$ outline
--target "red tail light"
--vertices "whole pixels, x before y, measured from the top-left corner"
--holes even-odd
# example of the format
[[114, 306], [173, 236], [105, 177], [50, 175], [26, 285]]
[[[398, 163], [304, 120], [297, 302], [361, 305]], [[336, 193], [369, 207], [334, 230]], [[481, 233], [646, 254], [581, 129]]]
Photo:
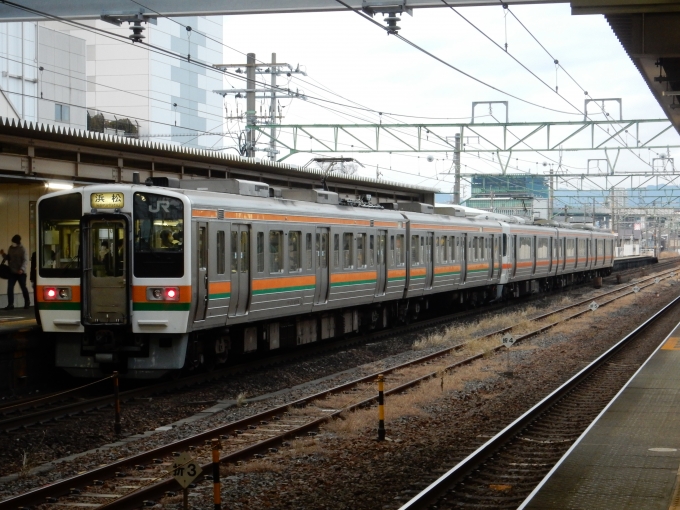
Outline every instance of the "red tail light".
[[44, 291], [44, 299], [47, 300], [56, 300], [57, 298], [57, 289], [55, 288], [45, 288]]

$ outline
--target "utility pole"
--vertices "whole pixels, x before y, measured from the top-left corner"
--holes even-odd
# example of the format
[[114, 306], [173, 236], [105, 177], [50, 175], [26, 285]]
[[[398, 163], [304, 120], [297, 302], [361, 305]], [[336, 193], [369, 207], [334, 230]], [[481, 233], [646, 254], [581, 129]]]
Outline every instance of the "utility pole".
[[276, 140], [276, 129], [274, 126], [276, 123], [277, 101], [276, 90], [277, 85], [276, 80], [278, 74], [276, 64], [276, 53], [272, 53], [271, 64], [272, 62], [271, 73], [271, 88], [270, 119], [272, 126], [270, 130], [270, 151], [269, 158], [271, 161], [275, 161], [277, 152], [276, 147], [277, 147]]
[[461, 141], [461, 137], [460, 133], [456, 133], [454, 140], [454, 152], [453, 156], [455, 177], [454, 178], [454, 187], [453, 200], [455, 205], [460, 205], [460, 178], [461, 180], [460, 171], [460, 161]]
[[[250, 126], [254, 125], [256, 121], [255, 90], [255, 53], [247, 53], [246, 86], [247, 90], [246, 95], [246, 113], [247, 125]], [[253, 129], [247, 127], [246, 140], [246, 156], [250, 158], [254, 157], [255, 153], [255, 133]]]
[[548, 208], [548, 220], [553, 220], [553, 209], [554, 187], [554, 183], [553, 170], [551, 166], [550, 171], [549, 191]]
[[[278, 113], [278, 97], [287, 97], [307, 100], [304, 94], [288, 89], [277, 88], [277, 75], [282, 74], [289, 76], [295, 74], [301, 74], [306, 76], [306, 72], [300, 70], [299, 65], [294, 69], [289, 63], [276, 63], [276, 53], [272, 53], [272, 62], [256, 64], [256, 57], [254, 53], [247, 53], [247, 64], [215, 64], [214, 67], [224, 70], [236, 67], [235, 73], [242, 74], [242, 67], [246, 67], [246, 89], [233, 89], [214, 90], [213, 92], [225, 97], [230, 94], [234, 94], [236, 98], [242, 98], [244, 93], [246, 100], [246, 110], [245, 114], [246, 126], [246, 143], [242, 155], [249, 157], [254, 157], [257, 150], [268, 152], [268, 158], [275, 162], [277, 152], [276, 145], [276, 127], [274, 126], [281, 117]], [[257, 124], [260, 118], [260, 123], [270, 124], [270, 140], [268, 149], [256, 149], [255, 130], [251, 127]], [[256, 99], [264, 99], [270, 99], [270, 111], [265, 114], [258, 116], [256, 110]], [[256, 75], [263, 75], [270, 74], [270, 85], [257, 88]], [[243, 115], [237, 115], [231, 117], [227, 115], [226, 120], [243, 120]], [[262, 80], [259, 85], [265, 85]]]

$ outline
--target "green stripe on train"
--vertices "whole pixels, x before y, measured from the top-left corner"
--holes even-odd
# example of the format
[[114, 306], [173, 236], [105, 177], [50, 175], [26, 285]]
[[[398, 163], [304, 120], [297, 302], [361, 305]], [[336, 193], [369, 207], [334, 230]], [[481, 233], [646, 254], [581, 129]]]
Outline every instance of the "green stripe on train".
[[191, 303], [175, 303], [153, 302], [143, 303], [133, 303], [133, 310], [136, 311], [189, 311], [191, 308]]
[[209, 297], [210, 300], [223, 299], [231, 297], [229, 292], [226, 293], [220, 293], [210, 294]]
[[68, 302], [39, 302], [37, 308], [40, 310], [64, 310], [79, 311], [81, 308], [80, 303]]
[[376, 284], [376, 279], [371, 279], [373, 280], [362, 280], [343, 282], [335, 282], [331, 283], [331, 287], [346, 286], [350, 285], [371, 284]]
[[253, 295], [259, 295], [272, 293], [291, 292], [305, 290], [310, 290], [315, 289], [315, 285], [304, 285], [302, 286], [298, 286], [268, 289], [257, 290], [253, 291]]

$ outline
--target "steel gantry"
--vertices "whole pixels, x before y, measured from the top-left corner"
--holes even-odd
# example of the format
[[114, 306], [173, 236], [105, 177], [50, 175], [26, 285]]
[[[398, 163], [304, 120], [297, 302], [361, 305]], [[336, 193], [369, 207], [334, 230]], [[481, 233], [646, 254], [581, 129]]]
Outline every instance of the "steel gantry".
[[[621, 150], [666, 149], [680, 147], [677, 133], [668, 119], [635, 119], [631, 120], [598, 120], [551, 122], [528, 122], [393, 124], [277, 124], [277, 144], [289, 151], [280, 161], [300, 152], [329, 153], [351, 152], [360, 153], [413, 153], [417, 152], [438, 153], [489, 153], [504, 154], [509, 162], [511, 153], [545, 151], [604, 151], [608, 153]], [[247, 127], [269, 138], [274, 126], [266, 124], [255, 124]], [[617, 157], [612, 154], [606, 157], [613, 169]], [[454, 142], [457, 134], [462, 142], [460, 149]]]

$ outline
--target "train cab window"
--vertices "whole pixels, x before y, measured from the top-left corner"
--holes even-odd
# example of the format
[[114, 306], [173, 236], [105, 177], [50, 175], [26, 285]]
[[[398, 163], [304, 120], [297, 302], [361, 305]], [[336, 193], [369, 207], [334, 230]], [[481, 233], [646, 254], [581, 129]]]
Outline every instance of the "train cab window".
[[356, 239], [357, 243], [357, 268], [364, 268], [367, 266], [366, 243], [366, 233], [362, 233], [357, 235]]
[[343, 269], [353, 269], [353, 233], [343, 233]]
[[217, 259], [216, 270], [217, 274], [225, 274], [226, 270], [226, 266], [225, 262], [226, 254], [225, 239], [226, 241], [225, 232], [223, 231], [217, 231], [217, 238], [216, 255]]
[[257, 232], [257, 272], [260, 273], [264, 272], [264, 232]]
[[[310, 271], [313, 267], [312, 252], [312, 233], [307, 233], [305, 237], [306, 256], [307, 262], [306, 268]], [[317, 245], [317, 252], [320, 249]], [[317, 238], [319, 235], [317, 233]]]
[[[183, 253], [184, 235], [184, 203], [178, 198], [146, 192], [134, 194], [133, 199], [134, 270], [134, 275], [138, 277], [180, 277], [184, 275], [184, 257]], [[205, 257], [205, 250], [202, 250], [203, 255], [198, 255]]]
[[405, 254], [406, 256], [405, 247], [405, 234], [398, 234], [396, 237], [396, 243], [395, 252], [396, 266], [401, 267], [405, 266]]
[[420, 247], [419, 236], [415, 235], [411, 235], [411, 265], [416, 266], [420, 264]]
[[301, 271], [301, 231], [289, 231], [288, 236], [288, 250], [289, 272], [297, 272]]
[[369, 243], [368, 262], [370, 267], [374, 267], [375, 253], [375, 236], [370, 234], [369, 239]]
[[80, 219], [82, 215], [82, 196], [79, 192], [43, 199], [38, 206], [39, 222], [39, 241], [38, 266], [40, 277], [62, 277], [71, 278], [80, 276]]
[[333, 261], [333, 264], [335, 268], [339, 268], [340, 266], [340, 247], [339, 234], [335, 234], [334, 237]]
[[270, 273], [280, 273], [284, 271], [283, 251], [284, 247], [283, 242], [283, 231], [269, 231], [269, 267]]

